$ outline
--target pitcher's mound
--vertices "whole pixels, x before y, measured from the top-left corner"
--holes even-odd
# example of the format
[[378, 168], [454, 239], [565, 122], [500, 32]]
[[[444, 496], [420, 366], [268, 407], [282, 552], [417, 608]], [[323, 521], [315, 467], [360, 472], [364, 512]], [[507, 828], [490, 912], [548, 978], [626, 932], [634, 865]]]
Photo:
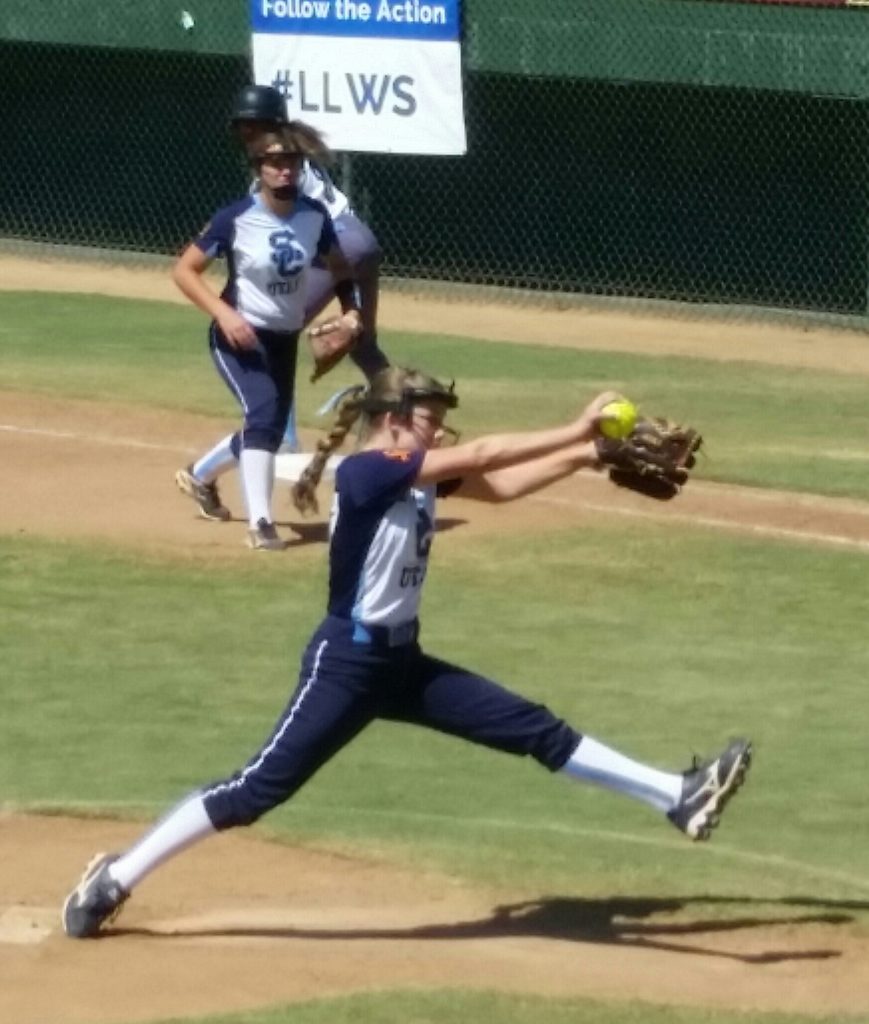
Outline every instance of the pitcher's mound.
[[869, 944], [853, 931], [849, 915], [734, 904], [730, 921], [700, 900], [622, 898], [607, 900], [486, 894], [449, 877], [327, 851], [287, 847], [244, 832], [220, 835], [179, 857], [143, 883], [102, 938], [77, 942], [61, 935], [59, 908], [94, 851], [124, 848], [142, 832], [139, 826], [107, 821], [7, 815], [0, 820], [0, 1017], [16, 1024], [92, 1024], [204, 1015], [374, 989], [474, 987], [524, 993], [812, 1013], [869, 1013], [869, 983], [864, 970]]

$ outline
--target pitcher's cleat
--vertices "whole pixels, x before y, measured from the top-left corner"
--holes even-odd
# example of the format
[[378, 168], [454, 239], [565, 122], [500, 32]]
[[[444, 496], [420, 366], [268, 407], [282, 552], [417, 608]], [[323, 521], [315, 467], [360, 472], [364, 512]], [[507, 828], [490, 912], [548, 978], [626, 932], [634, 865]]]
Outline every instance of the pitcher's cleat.
[[743, 739], [734, 739], [716, 759], [695, 765], [683, 774], [683, 787], [679, 802], [667, 815], [671, 822], [694, 841], [708, 840], [712, 829], [716, 827], [727, 803], [743, 784], [751, 763], [752, 749], [750, 741]]
[[276, 529], [274, 524], [268, 522], [264, 519], [260, 519], [255, 526], [248, 530], [248, 546], [255, 550], [284, 550], [289, 546], [289, 542], [281, 538]]
[[67, 936], [74, 938], [87, 938], [96, 936], [103, 924], [114, 919], [129, 895], [109, 874], [109, 865], [118, 859], [118, 855], [101, 853], [96, 855], [88, 865], [80, 882], [64, 903], [62, 914], [63, 929]]
[[192, 465], [177, 471], [175, 475], [175, 483], [181, 491], [195, 501], [199, 508], [199, 513], [203, 518], [214, 521], [228, 521], [231, 517], [230, 510], [222, 505], [216, 483], [205, 484], [196, 478], [192, 472]]

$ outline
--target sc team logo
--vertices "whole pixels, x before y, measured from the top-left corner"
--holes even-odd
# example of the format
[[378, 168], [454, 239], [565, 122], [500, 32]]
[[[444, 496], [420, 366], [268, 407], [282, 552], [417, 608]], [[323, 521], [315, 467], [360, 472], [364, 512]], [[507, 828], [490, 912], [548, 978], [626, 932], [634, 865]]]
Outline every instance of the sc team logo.
[[427, 576], [427, 562], [434, 534], [434, 524], [427, 510], [422, 502], [418, 500], [416, 511], [416, 552], [419, 563], [402, 567], [399, 583], [401, 588], [416, 588], [421, 586]]
[[426, 507], [421, 499], [417, 501], [416, 540], [417, 554], [419, 558], [424, 559], [428, 557], [435, 532], [435, 525]]
[[276, 264], [278, 274], [283, 278], [291, 278], [297, 276], [307, 263], [307, 256], [305, 251], [295, 238], [292, 231], [285, 229], [271, 233], [269, 237], [269, 244], [272, 249], [271, 258], [272, 262]]

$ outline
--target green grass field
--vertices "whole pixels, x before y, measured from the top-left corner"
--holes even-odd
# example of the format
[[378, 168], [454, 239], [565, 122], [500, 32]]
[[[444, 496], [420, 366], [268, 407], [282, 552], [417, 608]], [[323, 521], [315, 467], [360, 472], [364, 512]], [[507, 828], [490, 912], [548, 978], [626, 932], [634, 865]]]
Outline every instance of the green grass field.
[[[448, 379], [456, 377], [462, 402], [454, 423], [471, 433], [516, 426], [535, 428], [569, 416], [604, 386], [624, 391], [651, 414], [660, 412], [698, 424], [708, 439], [701, 469], [703, 478], [869, 499], [869, 455], [862, 440], [869, 436], [869, 377], [767, 365], [538, 348], [435, 335], [405, 336], [384, 332], [383, 343], [394, 362], [417, 366]], [[206, 321], [198, 311], [175, 305], [88, 296], [5, 293], [0, 296], [0, 380], [4, 389], [136, 403], [197, 412], [235, 414], [235, 404], [212, 368], [205, 341]], [[359, 375], [348, 363], [312, 389], [303, 382], [299, 389], [299, 415], [302, 425], [316, 426], [314, 411], [336, 387], [357, 381]]]
[[[673, 526], [604, 520], [548, 535], [503, 535], [452, 553], [448, 533], [438, 540], [424, 606], [425, 645], [547, 703], [581, 729], [625, 751], [675, 771], [735, 733], [753, 737], [758, 754], [749, 784], [713, 843], [701, 850], [655, 821], [649, 809], [449, 739], [377, 723], [262, 827], [280, 841], [371, 851], [400, 863], [420, 863], [511, 894], [593, 900], [623, 897], [703, 905], [708, 917], [846, 915], [851, 929], [869, 932], [869, 816], [866, 812], [869, 562], [864, 554]], [[0, 733], [0, 800], [14, 807], [113, 813], [147, 819], [199, 782], [224, 774], [256, 750], [294, 684], [298, 652], [320, 615], [325, 587], [319, 562], [300, 560], [289, 581], [282, 560], [178, 566], [151, 554], [0, 534], [0, 664], [5, 665]], [[709, 438], [703, 478], [869, 499], [869, 379], [756, 365], [537, 349], [445, 337], [384, 335], [391, 357], [457, 379], [462, 403], [455, 420], [466, 432], [539, 426], [566, 416], [602, 387], [617, 387], [648, 407], [697, 423]], [[90, 297], [0, 294], [0, 388], [216, 414], [235, 413], [206, 356], [203, 318], [183, 307]], [[793, 1024], [804, 1016], [658, 1009], [634, 1003], [595, 1004], [481, 994], [376, 994], [218, 1019], [223, 1024], [373, 1020], [387, 1022], [540, 1021], [612, 1024]], [[301, 383], [301, 422], [313, 427], [315, 405], [354, 373], [343, 368], [316, 392]], [[836, 424], [851, 422], [853, 440], [844, 449]]]
[[[636, 1024], [751, 1024], [762, 1020], [763, 1024], [792, 1024], [800, 1018], [777, 1014], [766, 1014], [761, 1018], [745, 1014], [726, 1014], [710, 1011], [655, 1007], [647, 1005], [615, 1006], [596, 1001], [568, 1002], [551, 999], [532, 999], [485, 993], [465, 994], [418, 992], [411, 994], [378, 994], [350, 999], [328, 1000], [328, 1017], [321, 1003], [302, 1003], [292, 1007], [292, 1020], [297, 1024], [319, 1024], [326, 1019], [335, 1024], [356, 1024], [360, 1021], [372, 1021], [378, 1024], [467, 1024], [471, 1021], [504, 1024]], [[208, 1024], [285, 1024], [288, 1018], [286, 1007], [238, 1017], [212, 1018]], [[854, 1017], [825, 1017], [825, 1024], [854, 1024]], [[160, 1024], [183, 1024], [180, 1020]]]

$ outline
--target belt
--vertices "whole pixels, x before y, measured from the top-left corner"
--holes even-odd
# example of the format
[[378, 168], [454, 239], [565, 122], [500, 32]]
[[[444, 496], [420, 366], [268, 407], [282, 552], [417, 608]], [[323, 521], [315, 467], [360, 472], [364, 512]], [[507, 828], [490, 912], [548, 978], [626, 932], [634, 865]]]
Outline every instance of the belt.
[[409, 622], [393, 626], [383, 625], [367, 625], [357, 622], [353, 624], [352, 642], [356, 643], [392, 647], [398, 647], [415, 642], [419, 633], [419, 623], [416, 619]]
[[271, 340], [283, 342], [288, 342], [297, 339], [300, 333], [299, 330], [287, 332], [257, 327], [255, 330], [258, 336], [264, 337], [267, 340]]

